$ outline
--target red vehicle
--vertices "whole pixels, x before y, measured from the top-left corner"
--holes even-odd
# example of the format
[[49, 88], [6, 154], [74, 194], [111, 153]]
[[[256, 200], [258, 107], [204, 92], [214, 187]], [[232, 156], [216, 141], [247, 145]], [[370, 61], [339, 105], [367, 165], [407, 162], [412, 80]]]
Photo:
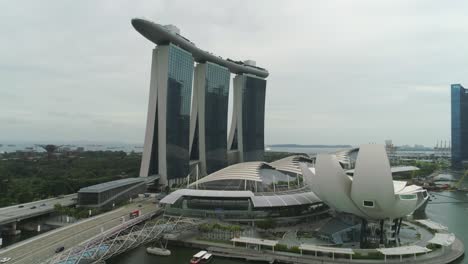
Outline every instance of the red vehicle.
[[140, 216], [140, 210], [135, 210], [131, 212], [129, 216], [131, 218], [129, 219], [133, 219], [136, 218]]

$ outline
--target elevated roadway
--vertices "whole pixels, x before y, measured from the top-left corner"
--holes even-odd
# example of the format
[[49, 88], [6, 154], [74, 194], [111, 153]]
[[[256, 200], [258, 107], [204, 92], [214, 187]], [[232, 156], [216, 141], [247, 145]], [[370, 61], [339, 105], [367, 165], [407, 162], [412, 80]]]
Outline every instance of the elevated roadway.
[[136, 200], [132, 203], [107, 213], [75, 223], [71, 225], [48, 232], [41, 235], [19, 243], [0, 251], [0, 258], [7, 257], [12, 257], [8, 264], [28, 264], [39, 263], [54, 256], [57, 248], [62, 246], [66, 249], [82, 243], [98, 235], [102, 232], [115, 227], [122, 223], [122, 216], [128, 221], [129, 213], [137, 209], [141, 210], [142, 214], [148, 214], [155, 213], [160, 210], [158, 206], [152, 202], [154, 198], [152, 199], [146, 199]]
[[[50, 213], [54, 211], [54, 205], [59, 204], [66, 207], [75, 205], [77, 202], [78, 194], [76, 193], [59, 197], [42, 200], [28, 203], [20, 204], [8, 207], [0, 208], [0, 225], [18, 222], [22, 220]], [[145, 178], [147, 185], [153, 184], [155, 180], [159, 179], [159, 175], [146, 177]]]
[[0, 208], [0, 225], [3, 225], [20, 221], [26, 219], [50, 213], [54, 211], [54, 205], [59, 204], [63, 206], [71, 206], [77, 204], [77, 193], [60, 197], [42, 200], [8, 207]]

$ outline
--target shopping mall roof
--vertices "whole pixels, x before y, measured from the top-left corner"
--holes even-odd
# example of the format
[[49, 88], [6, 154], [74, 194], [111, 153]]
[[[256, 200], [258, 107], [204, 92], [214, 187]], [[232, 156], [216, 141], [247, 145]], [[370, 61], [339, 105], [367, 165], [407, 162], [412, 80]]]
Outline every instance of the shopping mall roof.
[[97, 193], [124, 186], [128, 186], [126, 185], [141, 183], [146, 181], [146, 179], [141, 177], [142, 178], [128, 178], [107, 182], [82, 188], [77, 192], [79, 193]]
[[297, 205], [318, 203], [321, 202], [313, 192], [303, 192], [279, 194], [261, 195], [254, 195], [254, 193], [250, 191], [226, 191], [208, 190], [186, 189], [179, 189], [169, 194], [160, 201], [161, 204], [174, 204], [180, 197], [186, 196], [208, 198], [250, 198], [254, 207], [271, 207], [292, 206]]
[[312, 192], [303, 192], [301, 193], [283, 194], [261, 195], [252, 196], [251, 199], [255, 207], [271, 207], [290, 206], [306, 204], [311, 204], [321, 202], [319, 198]]
[[260, 176], [260, 168], [273, 168], [265, 162], [243, 162], [245, 163], [240, 163], [232, 165], [208, 175], [201, 179], [196, 182], [192, 183], [191, 186], [204, 183], [221, 180], [244, 180], [260, 182], [263, 180]]
[[249, 162], [245, 162], [232, 165], [210, 174], [189, 185], [193, 187], [197, 185], [215, 181], [226, 180], [236, 180], [262, 182], [261, 169], [269, 169], [286, 172], [291, 172], [297, 174], [302, 174], [299, 163], [312, 163], [313, 159], [304, 155], [293, 155], [270, 163], [259, 161]]
[[270, 163], [269, 164], [278, 170], [283, 171], [291, 172], [297, 174], [302, 174], [301, 170], [299, 166], [299, 163], [312, 163], [313, 159], [309, 157], [307, 157], [303, 155], [293, 155], [295, 156], [291, 156], [278, 160], [274, 161]]

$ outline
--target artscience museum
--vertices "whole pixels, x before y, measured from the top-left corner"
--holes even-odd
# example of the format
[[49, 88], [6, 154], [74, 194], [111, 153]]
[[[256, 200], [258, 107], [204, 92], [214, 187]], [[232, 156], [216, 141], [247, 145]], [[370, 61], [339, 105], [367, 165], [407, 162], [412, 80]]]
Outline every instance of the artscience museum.
[[[428, 200], [428, 192], [418, 185], [409, 185], [404, 181], [393, 181], [392, 171], [403, 171], [397, 167], [392, 169], [384, 146], [376, 144], [362, 145], [358, 150], [355, 150], [354, 161], [350, 151], [347, 155], [319, 154], [316, 158], [315, 166], [311, 167], [304, 163], [300, 165], [305, 178], [312, 191], [325, 203], [336, 211], [353, 215], [361, 219], [361, 231], [366, 230], [370, 221], [376, 221], [385, 232], [380, 232], [380, 242], [383, 243], [384, 237], [388, 241], [395, 240], [400, 231], [403, 218], [412, 213]], [[353, 170], [343, 169], [343, 157], [348, 163], [356, 164]]]

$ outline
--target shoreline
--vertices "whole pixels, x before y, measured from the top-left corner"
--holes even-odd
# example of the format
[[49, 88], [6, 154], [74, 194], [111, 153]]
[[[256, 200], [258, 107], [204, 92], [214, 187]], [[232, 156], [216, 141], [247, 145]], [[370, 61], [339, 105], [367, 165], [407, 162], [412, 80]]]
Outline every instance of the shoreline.
[[169, 244], [189, 248], [207, 250], [215, 256], [224, 258], [237, 259], [267, 263], [282, 263], [287, 264], [291, 263], [298, 264], [316, 264], [314, 263], [331, 264], [352, 263], [359, 264], [382, 263], [400, 263], [449, 264], [460, 259], [464, 254], [464, 246], [461, 240], [456, 238], [454, 243], [448, 249], [442, 249], [418, 256], [416, 260], [412, 255], [404, 256], [400, 262], [400, 258], [376, 259], [359, 259], [333, 258], [320, 256], [306, 255], [302, 255], [286, 252], [266, 250], [257, 250], [237, 247], [227, 244], [197, 240], [198, 239], [176, 240], [170, 240]]

